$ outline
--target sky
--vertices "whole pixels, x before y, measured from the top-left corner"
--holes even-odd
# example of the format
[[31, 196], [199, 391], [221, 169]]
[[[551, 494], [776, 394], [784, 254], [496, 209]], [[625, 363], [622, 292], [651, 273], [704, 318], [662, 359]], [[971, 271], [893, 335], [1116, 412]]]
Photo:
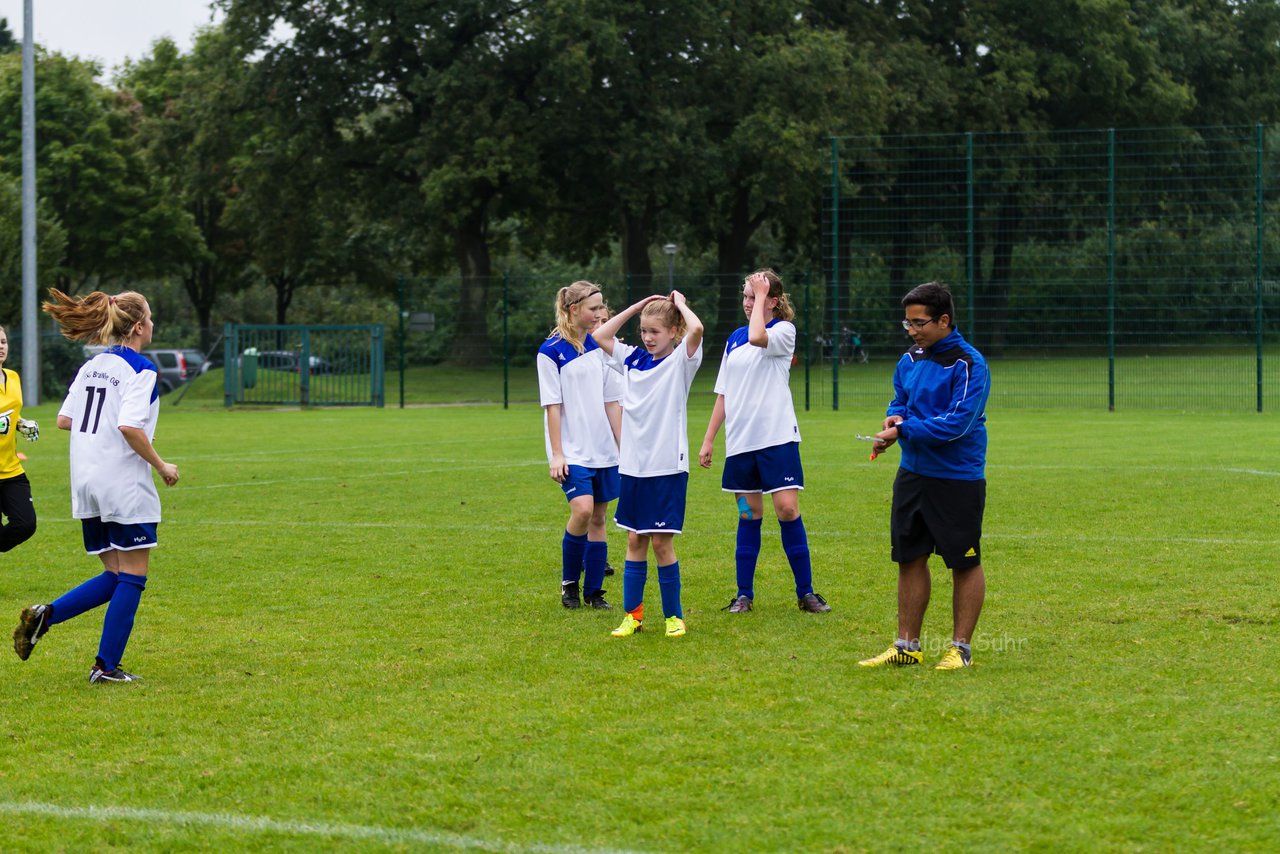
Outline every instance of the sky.
[[[183, 52], [190, 48], [196, 28], [211, 23], [210, 0], [32, 0], [35, 42], [49, 50], [99, 61], [107, 76], [127, 58], [137, 59], [147, 54], [154, 40], [166, 36], [171, 37]], [[9, 29], [20, 43], [24, 34], [24, 0], [0, 0], [0, 17], [7, 18]]]

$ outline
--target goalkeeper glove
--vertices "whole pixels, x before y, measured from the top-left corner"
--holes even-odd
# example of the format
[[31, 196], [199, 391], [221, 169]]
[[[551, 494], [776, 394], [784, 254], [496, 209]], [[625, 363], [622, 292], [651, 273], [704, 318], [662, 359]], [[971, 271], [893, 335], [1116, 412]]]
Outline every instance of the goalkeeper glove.
[[19, 419], [17, 425], [17, 430], [24, 435], [29, 442], [36, 442], [40, 437], [38, 424], [35, 420]]

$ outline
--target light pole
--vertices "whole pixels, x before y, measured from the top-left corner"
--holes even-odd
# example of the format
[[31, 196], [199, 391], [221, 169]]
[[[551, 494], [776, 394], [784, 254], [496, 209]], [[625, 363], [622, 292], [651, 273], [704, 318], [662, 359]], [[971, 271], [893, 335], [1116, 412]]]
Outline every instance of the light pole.
[[34, 85], [33, 0], [24, 2], [24, 33], [22, 51], [21, 111], [22, 117], [21, 144], [22, 158], [22, 229], [21, 242], [22, 274], [23, 380], [27, 390], [26, 404], [33, 407], [41, 401], [39, 317], [37, 292], [35, 134], [35, 89]]
[[668, 282], [669, 290], [674, 290], [674, 260], [675, 256], [678, 251], [678, 246], [673, 243], [667, 243], [662, 248], [663, 253], [668, 257]]

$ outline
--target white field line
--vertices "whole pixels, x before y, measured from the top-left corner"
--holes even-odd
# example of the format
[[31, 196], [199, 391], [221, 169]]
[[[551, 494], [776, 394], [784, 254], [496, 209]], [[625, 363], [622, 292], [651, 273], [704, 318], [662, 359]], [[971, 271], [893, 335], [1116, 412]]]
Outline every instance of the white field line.
[[[507, 462], [480, 464], [452, 464], [460, 461], [431, 461], [448, 464], [435, 467], [369, 471], [345, 474], [329, 474], [310, 477], [292, 477], [269, 480], [236, 481], [207, 484], [180, 484], [177, 488], [185, 491], [247, 488], [300, 483], [337, 482], [371, 478], [435, 474], [461, 471], [495, 469], [506, 469], [523, 466], [546, 466], [542, 461]], [[42, 501], [56, 501], [63, 498], [65, 493], [50, 493], [35, 493], [34, 497]]]
[[[343, 528], [427, 531], [457, 531], [487, 533], [543, 534], [551, 538], [561, 533], [556, 523], [545, 525], [507, 524], [502, 525], [440, 521], [424, 522], [365, 522], [344, 520], [339, 523], [329, 520], [308, 521], [289, 519], [224, 519], [198, 518], [163, 523], [173, 527], [188, 526], [298, 528], [332, 529], [339, 524]], [[1186, 536], [1141, 536], [1130, 534], [1106, 535], [1082, 535], [1072, 534], [1069, 542], [1109, 544], [1119, 543], [1207, 545], [1280, 546], [1280, 539], [1190, 537]], [[811, 539], [887, 538], [887, 522], [883, 528], [869, 533], [865, 530], [831, 530], [808, 528], [807, 533]], [[1037, 532], [997, 532], [988, 530], [983, 532], [983, 538], [989, 540], [1030, 541], [1051, 539], [1049, 534]], [[41, 518], [41, 524], [76, 523], [80, 520], [62, 518], [50, 520]], [[710, 533], [714, 536], [732, 536], [732, 528]], [[767, 526], [761, 534], [767, 538], [779, 535]]]
[[0, 813], [11, 815], [30, 815], [85, 821], [121, 820], [143, 823], [206, 827], [245, 833], [273, 833], [296, 836], [364, 840], [393, 845], [399, 844], [428, 845], [464, 850], [500, 852], [536, 852], [540, 854], [629, 854], [622, 849], [590, 848], [578, 845], [522, 844], [488, 840], [447, 832], [335, 823], [280, 820], [257, 816], [106, 806], [71, 807], [37, 802], [0, 802]]
[[[248, 449], [226, 452], [202, 453], [198, 452], [174, 455], [172, 459], [176, 461], [191, 460], [209, 461], [214, 460], [242, 460], [255, 457], [266, 458], [280, 456], [297, 457], [304, 454], [324, 459], [341, 458], [359, 449], [359, 445], [349, 442], [329, 447], [294, 447], [271, 449]], [[435, 448], [448, 445], [511, 444], [511, 437], [503, 436], [484, 438], [463, 437], [455, 439], [436, 439], [407, 442], [381, 442], [377, 444], [377, 449], [402, 448]]]
[[1216, 474], [1242, 474], [1254, 476], [1280, 476], [1280, 471], [1221, 466], [1138, 465], [1127, 465], [1106, 470], [1097, 465], [1050, 464], [996, 464], [988, 463], [986, 469], [1007, 470], [1083, 471], [1100, 472], [1115, 475], [1123, 475], [1129, 473], [1193, 473]]

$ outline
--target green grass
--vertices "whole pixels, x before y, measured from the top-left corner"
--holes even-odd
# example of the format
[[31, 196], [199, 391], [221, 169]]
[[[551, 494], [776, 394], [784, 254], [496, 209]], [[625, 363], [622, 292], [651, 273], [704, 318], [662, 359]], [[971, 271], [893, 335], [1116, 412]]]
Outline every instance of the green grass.
[[[4, 657], [0, 802], [5, 850], [590, 850], [691, 851], [1032, 850], [1274, 850], [1280, 843], [1280, 755], [1273, 733], [1280, 590], [1274, 571], [1280, 438], [1274, 415], [1011, 411], [993, 405], [984, 562], [990, 588], [970, 671], [863, 671], [855, 665], [893, 638], [895, 573], [887, 553], [887, 513], [896, 452], [870, 463], [850, 434], [875, 426], [882, 409], [849, 407], [801, 416], [808, 487], [802, 499], [819, 588], [836, 610], [825, 616], [798, 613], [774, 523], [767, 520], [754, 613], [732, 617], [720, 610], [733, 593], [734, 510], [712, 471], [692, 473], [686, 534], [678, 539], [689, 636], [608, 637], [620, 615], [559, 608], [558, 551], [566, 505], [546, 474], [537, 406], [315, 411], [222, 410], [193, 398], [164, 408], [156, 445], [182, 468], [182, 484], [163, 491], [165, 520], [126, 664], [147, 679], [138, 686], [88, 686], [101, 612], [55, 627], [25, 663]], [[47, 426], [40, 444], [24, 446], [41, 524], [34, 540], [5, 555], [0, 600], [10, 617], [97, 572], [68, 517], [66, 434], [53, 429], [54, 404], [25, 413]], [[925, 634], [932, 664], [949, 632], [950, 580], [938, 569]], [[693, 407], [692, 435], [700, 437], [710, 405], [706, 389]], [[610, 533], [612, 562], [621, 567], [622, 536]]]

